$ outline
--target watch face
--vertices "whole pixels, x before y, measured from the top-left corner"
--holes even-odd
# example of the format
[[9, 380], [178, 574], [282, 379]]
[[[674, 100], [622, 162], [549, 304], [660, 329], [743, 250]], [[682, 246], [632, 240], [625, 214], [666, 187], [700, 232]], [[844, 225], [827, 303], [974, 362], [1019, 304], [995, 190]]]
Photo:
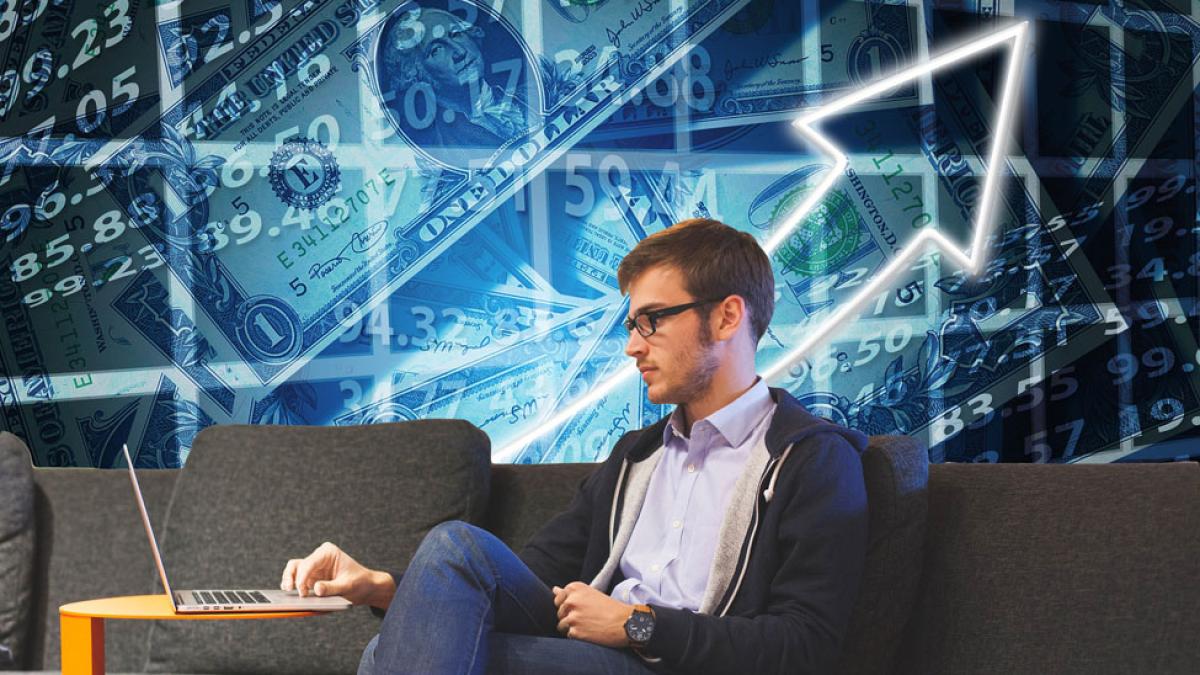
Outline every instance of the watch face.
[[626, 622], [625, 627], [627, 635], [632, 642], [639, 644], [643, 644], [649, 641], [653, 631], [654, 625], [654, 619], [653, 615], [647, 612], [639, 611], [634, 611], [632, 615]]

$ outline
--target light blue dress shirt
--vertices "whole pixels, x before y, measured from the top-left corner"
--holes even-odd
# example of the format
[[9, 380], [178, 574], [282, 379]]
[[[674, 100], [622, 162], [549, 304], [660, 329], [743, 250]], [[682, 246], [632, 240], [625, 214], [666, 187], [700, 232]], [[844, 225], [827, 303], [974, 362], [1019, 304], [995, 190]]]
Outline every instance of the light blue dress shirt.
[[729, 498], [754, 447], [762, 443], [776, 407], [765, 382], [760, 378], [751, 388], [728, 405], [692, 425], [690, 437], [682, 433], [682, 412], [677, 408], [664, 429], [663, 456], [652, 475], [645, 500], [619, 567], [625, 579], [613, 589], [612, 597], [623, 602], [697, 610], [704, 593]]

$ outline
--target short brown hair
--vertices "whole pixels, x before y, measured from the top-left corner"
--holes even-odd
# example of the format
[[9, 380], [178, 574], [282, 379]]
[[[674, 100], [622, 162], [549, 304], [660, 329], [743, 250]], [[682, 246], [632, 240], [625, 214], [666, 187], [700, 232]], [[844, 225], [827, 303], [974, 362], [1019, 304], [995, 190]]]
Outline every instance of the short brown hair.
[[756, 343], [766, 331], [774, 310], [774, 279], [769, 258], [752, 235], [737, 230], [719, 221], [706, 218], [683, 220], [671, 227], [653, 234], [640, 241], [621, 261], [617, 273], [620, 291], [624, 295], [633, 281], [650, 268], [664, 265], [678, 268], [684, 276], [686, 290], [696, 299], [723, 299], [731, 294], [741, 296], [749, 309], [750, 320]]

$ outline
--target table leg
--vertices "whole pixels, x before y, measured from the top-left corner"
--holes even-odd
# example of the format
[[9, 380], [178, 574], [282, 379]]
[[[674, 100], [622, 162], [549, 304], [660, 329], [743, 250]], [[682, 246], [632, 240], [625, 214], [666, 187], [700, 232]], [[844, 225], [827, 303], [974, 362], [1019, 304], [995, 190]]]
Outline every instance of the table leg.
[[104, 619], [100, 618], [70, 616], [60, 614], [61, 654], [61, 666], [63, 675], [105, 675], [104, 627]]

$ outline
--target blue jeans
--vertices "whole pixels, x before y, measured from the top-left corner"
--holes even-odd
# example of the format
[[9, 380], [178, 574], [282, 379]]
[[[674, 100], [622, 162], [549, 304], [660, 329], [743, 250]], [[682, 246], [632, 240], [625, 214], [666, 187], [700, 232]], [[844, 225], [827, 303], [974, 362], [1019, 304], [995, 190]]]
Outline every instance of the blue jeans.
[[422, 675], [576, 673], [646, 674], [654, 672], [633, 652], [560, 637], [556, 629], [558, 620], [552, 592], [500, 539], [480, 528], [456, 521], [437, 525], [423, 541], [398, 586], [380, 630], [364, 650], [358, 675], [418, 673]]

